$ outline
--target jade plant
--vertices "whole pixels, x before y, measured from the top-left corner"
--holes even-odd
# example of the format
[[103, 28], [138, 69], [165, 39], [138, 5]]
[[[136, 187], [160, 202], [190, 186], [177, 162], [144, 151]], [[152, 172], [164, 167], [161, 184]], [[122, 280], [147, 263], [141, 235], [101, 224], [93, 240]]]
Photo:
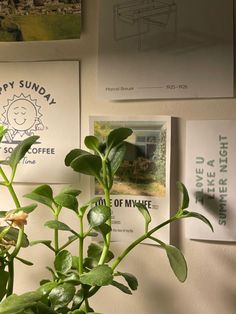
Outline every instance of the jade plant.
[[[74, 148], [65, 158], [65, 166], [70, 167], [76, 172], [93, 177], [100, 185], [103, 191], [105, 203], [100, 206], [99, 197], [92, 198], [85, 204], [79, 205], [79, 198], [80, 190], [70, 186], [64, 187], [57, 196], [49, 185], [43, 184], [24, 196], [49, 209], [52, 217], [50, 221], [45, 222], [45, 227], [51, 229], [54, 240], [42, 239], [30, 242], [24, 230], [27, 219], [31, 212], [36, 209], [37, 204], [22, 206], [16, 194], [13, 183], [18, 165], [31, 146], [38, 140], [38, 136], [32, 136], [22, 141], [13, 151], [8, 159], [0, 162], [1, 187], [8, 190], [10, 196], [15, 204], [13, 209], [0, 212], [1, 221], [0, 230], [0, 314], [54, 314], [58, 313], [73, 314], [97, 313], [90, 305], [91, 298], [104, 286], [110, 285], [129, 295], [138, 288], [138, 281], [134, 275], [119, 270], [119, 266], [128, 254], [138, 245], [148, 239], [152, 241], [166, 253], [171, 267], [179, 281], [184, 282], [187, 276], [187, 265], [184, 257], [179, 249], [162, 241], [158, 237], [158, 231], [165, 226], [173, 222], [184, 218], [193, 217], [201, 220], [212, 228], [210, 222], [203, 216], [198, 213], [188, 211], [189, 199], [187, 189], [182, 183], [178, 182], [177, 186], [182, 196], [180, 205], [175, 214], [167, 220], [154, 227], [150, 228], [151, 217], [147, 208], [142, 203], [136, 202], [137, 214], [142, 214], [144, 223], [143, 233], [116, 256], [111, 251], [112, 232], [110, 196], [115, 175], [123, 160], [126, 149], [126, 139], [132, 134], [132, 130], [128, 128], [118, 128], [110, 132], [104, 143], [94, 136], [87, 136], [84, 142], [89, 151]], [[22, 258], [22, 249], [32, 245], [45, 245], [52, 253], [54, 262], [46, 268], [49, 270], [49, 278], [41, 280], [37, 289], [20, 295], [14, 294], [14, 266], [16, 259], [30, 266], [31, 262]], [[73, 228], [61, 220], [61, 213], [66, 210], [72, 211], [78, 223], [78, 228]], [[78, 249], [78, 255], [74, 255], [73, 250], [69, 248], [72, 243], [77, 243]], [[91, 242], [91, 236], [95, 237], [99, 234], [103, 243]], [[0, 140], [4, 137], [6, 130], [1, 126], [0, 133]], [[67, 234], [68, 238], [63, 237], [64, 243], [60, 236], [61, 233]], [[7, 175], [4, 167], [8, 168]]]

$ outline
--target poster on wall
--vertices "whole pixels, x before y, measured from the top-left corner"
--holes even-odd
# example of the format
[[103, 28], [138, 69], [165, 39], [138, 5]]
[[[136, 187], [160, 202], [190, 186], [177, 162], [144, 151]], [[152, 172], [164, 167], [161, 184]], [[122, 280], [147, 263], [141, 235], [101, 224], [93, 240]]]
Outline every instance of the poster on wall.
[[0, 0], [0, 41], [28, 41], [49, 40], [72, 39], [80, 38], [81, 26], [81, 0], [69, 0], [65, 1], [61, 0], [18, 0], [10, 1]]
[[202, 120], [198, 121], [187, 121], [186, 134], [187, 134], [186, 145], [186, 185], [189, 191], [190, 197], [190, 209], [206, 216], [210, 221], [214, 228], [214, 232], [211, 232], [210, 228], [201, 222], [188, 220], [186, 224], [186, 233], [188, 237], [193, 239], [225, 241], [236, 241], [236, 195], [235, 191], [236, 181], [235, 171], [236, 165], [236, 151], [235, 146], [236, 120]]
[[32, 135], [36, 135], [40, 137], [22, 160], [17, 174], [15, 180], [17, 182], [38, 182], [57, 183], [72, 182], [78, 177], [68, 168], [64, 166], [64, 159], [67, 153], [72, 149], [79, 146], [80, 123], [79, 114], [79, 61], [44, 61], [42, 62], [8, 62], [0, 63], [1, 80], [0, 81], [0, 123], [8, 130], [2, 141], [0, 149], [0, 159], [5, 160], [17, 145], [21, 141]]
[[[170, 164], [170, 143], [171, 121], [170, 117], [163, 116], [141, 117], [97, 117], [93, 116], [90, 120], [91, 133], [101, 139], [105, 139], [108, 134], [112, 129], [120, 127], [127, 127], [132, 129], [133, 133], [127, 140], [127, 144], [126, 153], [123, 161], [115, 176], [113, 186], [111, 193], [113, 241], [131, 241], [144, 234], [144, 221], [142, 216], [134, 204], [141, 201], [148, 209], [152, 217], [152, 221], [150, 225], [150, 229], [155, 226], [168, 219], [170, 214], [170, 195], [169, 186]], [[101, 189], [97, 183], [92, 180], [92, 193], [97, 196], [101, 196], [101, 205], [104, 201]], [[159, 231], [157, 237], [164, 241], [169, 242], [169, 228], [168, 226]]]
[[127, 1], [121, 0], [100, 0], [100, 9], [98, 83], [98, 94], [100, 98], [117, 100], [122, 99], [173, 98], [192, 98], [233, 97], [233, 0], [224, 1], [220, 0], [131, 0]]

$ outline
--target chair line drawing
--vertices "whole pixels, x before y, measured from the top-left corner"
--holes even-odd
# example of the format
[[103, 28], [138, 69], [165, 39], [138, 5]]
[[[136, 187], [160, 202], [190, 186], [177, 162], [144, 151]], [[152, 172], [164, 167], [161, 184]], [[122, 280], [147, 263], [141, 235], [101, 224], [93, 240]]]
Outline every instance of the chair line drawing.
[[[142, 49], [142, 37], [150, 32], [150, 26], [155, 26], [160, 29], [164, 29], [169, 25], [171, 17], [174, 17], [174, 22], [173, 33], [176, 37], [177, 33], [177, 7], [176, 0], [137, 0], [133, 0], [128, 2], [117, 4], [113, 6], [113, 27], [114, 39], [117, 41], [130, 38], [137, 37], [138, 39], [138, 50]], [[119, 26], [122, 26], [124, 28], [129, 27], [128, 25], [132, 26], [135, 30], [130, 34], [122, 34], [119, 30]]]

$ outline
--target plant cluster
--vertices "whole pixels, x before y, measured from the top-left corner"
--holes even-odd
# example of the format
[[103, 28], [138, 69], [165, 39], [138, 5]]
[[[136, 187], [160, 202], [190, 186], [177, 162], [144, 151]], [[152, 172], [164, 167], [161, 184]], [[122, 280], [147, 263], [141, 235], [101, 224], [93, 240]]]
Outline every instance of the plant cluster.
[[[184, 257], [179, 249], [163, 242], [158, 237], [158, 231], [166, 225], [183, 218], [192, 217], [198, 218], [212, 227], [209, 221], [203, 216], [197, 213], [187, 211], [189, 203], [188, 193], [183, 183], [178, 183], [178, 187], [182, 195], [181, 205], [173, 217], [150, 229], [151, 217], [147, 208], [141, 203], [136, 203], [137, 210], [144, 218], [143, 234], [127, 246], [127, 248], [117, 256], [113, 254], [110, 248], [112, 236], [110, 196], [114, 176], [122, 162], [125, 153], [126, 145], [125, 140], [131, 135], [132, 130], [128, 128], [120, 128], [111, 131], [105, 141], [100, 141], [96, 136], [87, 136], [84, 142], [89, 151], [74, 149], [65, 157], [65, 165], [77, 172], [94, 177], [100, 184], [104, 193], [105, 205], [99, 205], [98, 197], [93, 198], [85, 204], [80, 205], [78, 199], [80, 191], [72, 187], [64, 187], [59, 194], [54, 195], [52, 188], [45, 183], [24, 196], [47, 207], [52, 215], [51, 220], [45, 223], [45, 227], [50, 228], [53, 234], [53, 240], [42, 239], [31, 242], [31, 245], [41, 244], [46, 246], [54, 256], [54, 264], [48, 268], [52, 278], [41, 280], [39, 289], [19, 295], [14, 294], [14, 265], [16, 259], [28, 265], [33, 265], [30, 261], [25, 260], [20, 257], [21, 249], [29, 246], [29, 241], [25, 232], [26, 221], [31, 212], [36, 209], [37, 205], [22, 206], [15, 192], [13, 183], [18, 165], [31, 146], [38, 140], [38, 136], [32, 136], [21, 142], [14, 150], [8, 159], [0, 162], [0, 174], [2, 178], [1, 187], [8, 190], [15, 204], [15, 208], [10, 210], [0, 212], [0, 216], [3, 223], [0, 228], [0, 301], [0, 314], [54, 314], [58, 313], [73, 314], [84, 314], [88, 313], [99, 314], [90, 307], [90, 300], [101, 287], [110, 285], [117, 288], [128, 295], [138, 288], [138, 282], [135, 276], [129, 273], [119, 271], [119, 265], [134, 248], [148, 238], [166, 252], [172, 269], [177, 278], [182, 282], [187, 278], [187, 266]], [[61, 212], [66, 209], [71, 210], [78, 222], [78, 231], [61, 221]], [[99, 234], [103, 240], [102, 245], [90, 241], [86, 253], [85, 242], [91, 237]], [[72, 243], [78, 243], [78, 255], [73, 255], [68, 248]], [[70, 234], [68, 238], [64, 243], [60, 243], [59, 236], [61, 232]], [[0, 128], [0, 140], [4, 137], [6, 130]], [[4, 167], [9, 168], [11, 173], [9, 177], [5, 174]]]

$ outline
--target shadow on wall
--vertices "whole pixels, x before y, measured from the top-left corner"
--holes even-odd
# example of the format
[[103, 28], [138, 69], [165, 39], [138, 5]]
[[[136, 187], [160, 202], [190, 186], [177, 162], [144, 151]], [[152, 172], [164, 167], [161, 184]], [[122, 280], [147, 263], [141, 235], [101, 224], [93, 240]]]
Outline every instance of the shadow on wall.
[[[170, 175], [171, 173], [170, 182], [170, 189], [171, 193], [170, 206], [170, 214], [171, 216], [175, 214], [179, 206], [180, 201], [180, 197], [179, 192], [177, 188], [176, 182], [179, 180], [181, 171], [182, 171], [181, 167], [180, 156], [181, 156], [180, 151], [181, 144], [180, 142], [181, 138], [180, 133], [180, 120], [177, 118], [172, 118], [171, 147], [171, 152]], [[181, 238], [180, 234], [181, 228], [181, 224], [179, 221], [171, 224], [170, 229], [170, 243], [175, 246], [181, 249]]]
[[[199, 195], [199, 191], [197, 191], [193, 194], [195, 194], [195, 199], [198, 199], [201, 203], [202, 201], [202, 206], [206, 213], [210, 214], [212, 216], [209, 219], [213, 225], [221, 224], [223, 229], [224, 228], [225, 228], [224, 232], [228, 235], [229, 239], [236, 239], [236, 229], [234, 225], [235, 219], [236, 219], [235, 214], [235, 208], [232, 207], [232, 204], [226, 202], [225, 198], [220, 199], [214, 196], [214, 197], [210, 194], [200, 192], [202, 194], [200, 195]], [[228, 242], [221, 241], [221, 243], [223, 243], [227, 244]]]
[[[143, 276], [140, 288], [145, 285], [140, 302], [145, 302], [145, 314], [198, 314], [202, 313], [207, 314], [234, 314], [236, 307], [236, 277], [235, 256], [229, 254], [235, 244], [215, 243], [217, 242], [206, 243], [189, 240], [188, 248], [186, 255], [189, 271], [188, 277], [185, 283], [179, 283], [172, 273], [167, 260], [163, 260], [164, 254], [157, 249], [157, 254], [152, 249], [152, 255], [159, 254], [155, 262], [156, 268], [155, 272], [149, 267], [148, 271]], [[139, 267], [145, 268], [145, 265], [140, 262]]]
[[[231, 306], [232, 310], [232, 312], [228, 314], [235, 313], [236, 309], [236, 279], [235, 281], [236, 275], [236, 260], [235, 256], [227, 256], [227, 259], [224, 254], [219, 254], [217, 253], [215, 257], [215, 258], [223, 268], [227, 269], [228, 271], [231, 275], [230, 277], [226, 276], [222, 276], [221, 280], [222, 281], [218, 283], [221, 285], [222, 292], [222, 296], [225, 300], [225, 302]], [[224, 243], [222, 243], [228, 247], [236, 246], [235, 245], [235, 243], [228, 244]]]

